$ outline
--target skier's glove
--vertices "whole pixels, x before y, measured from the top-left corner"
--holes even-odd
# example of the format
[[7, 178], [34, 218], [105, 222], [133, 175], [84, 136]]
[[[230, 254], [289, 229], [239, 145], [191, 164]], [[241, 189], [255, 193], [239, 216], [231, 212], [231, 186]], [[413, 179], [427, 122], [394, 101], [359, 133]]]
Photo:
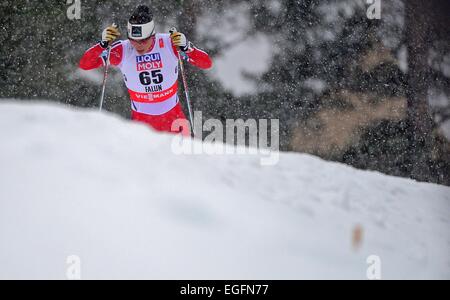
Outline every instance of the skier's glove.
[[120, 33], [116, 24], [111, 24], [113, 25], [109, 26], [103, 30], [102, 35], [102, 40], [100, 44], [104, 48], [108, 47], [108, 45], [109, 45], [120, 36]]
[[176, 31], [171, 30], [171, 32], [170, 36], [172, 40], [174, 46], [180, 47], [179, 48], [180, 50], [184, 52], [188, 52], [192, 51], [192, 47], [190, 42], [189, 42], [184, 34]]

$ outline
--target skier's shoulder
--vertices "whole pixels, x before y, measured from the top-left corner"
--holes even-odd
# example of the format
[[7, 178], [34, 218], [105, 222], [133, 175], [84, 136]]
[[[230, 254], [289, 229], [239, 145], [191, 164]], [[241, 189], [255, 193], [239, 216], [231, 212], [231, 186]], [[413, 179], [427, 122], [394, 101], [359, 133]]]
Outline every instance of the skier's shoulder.
[[126, 40], [119, 40], [115, 41], [115, 42], [111, 44], [111, 48], [115, 48], [121, 46], [123, 47], [127, 45], [126, 44], [130, 41]]
[[156, 33], [155, 37], [157, 38], [155, 39], [162, 38], [170, 38], [170, 34], [168, 33]]
[[157, 33], [155, 36], [155, 40], [158, 41], [162, 40], [166, 42], [171, 44], [172, 42], [171, 37], [170, 39], [170, 34], [168, 33]]
[[116, 49], [121, 47], [121, 50], [125, 53], [129, 53], [133, 52], [133, 47], [128, 39], [124, 39], [126, 40], [119, 40], [116, 42], [112, 44], [112, 49]]

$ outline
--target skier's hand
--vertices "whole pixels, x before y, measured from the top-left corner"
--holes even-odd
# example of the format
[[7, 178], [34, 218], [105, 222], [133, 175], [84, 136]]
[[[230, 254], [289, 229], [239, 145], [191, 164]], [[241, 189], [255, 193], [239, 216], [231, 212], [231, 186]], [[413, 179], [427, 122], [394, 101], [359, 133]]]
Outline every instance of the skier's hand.
[[189, 52], [190, 49], [191, 51], [190, 43], [184, 34], [180, 32], [178, 32], [174, 29], [173, 29], [169, 32], [171, 33], [170, 36], [172, 40], [173, 45], [179, 47], [181, 51], [185, 52]]
[[111, 24], [113, 25], [109, 26], [103, 30], [102, 35], [102, 46], [106, 47], [105, 48], [118, 38], [120, 35], [120, 33], [116, 24]]

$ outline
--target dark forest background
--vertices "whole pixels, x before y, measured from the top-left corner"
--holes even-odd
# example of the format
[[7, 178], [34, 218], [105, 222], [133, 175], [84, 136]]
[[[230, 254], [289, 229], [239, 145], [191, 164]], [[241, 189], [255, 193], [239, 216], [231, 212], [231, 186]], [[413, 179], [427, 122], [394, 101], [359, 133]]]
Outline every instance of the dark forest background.
[[[255, 93], [236, 97], [207, 72], [187, 67], [189, 85], [194, 108], [203, 112], [203, 117], [221, 119], [276, 118], [280, 120], [280, 141], [282, 150], [311, 153], [329, 160], [338, 161], [363, 169], [377, 170], [383, 173], [450, 185], [450, 145], [444, 126], [450, 126], [450, 42], [450, 1], [426, 0], [381, 0], [381, 19], [369, 19], [366, 12], [370, 5], [364, 0], [304, 0], [222, 1], [218, 0], [102, 1], [81, 1], [81, 19], [69, 20], [66, 13], [72, 1], [47, 1], [3, 0], [0, 5], [0, 98], [50, 100], [81, 107], [96, 107], [100, 96], [101, 70], [84, 73], [76, 68], [82, 53], [100, 38], [102, 29], [114, 21], [118, 23], [125, 39], [127, 20], [135, 5], [143, 3], [153, 7], [158, 32], [166, 31], [174, 25], [215, 59], [232, 47], [225, 37], [231, 33], [221, 29], [222, 22], [236, 22], [228, 16], [243, 10], [249, 26], [244, 31], [244, 39], [250, 39], [257, 34], [265, 34], [273, 43], [274, 51], [270, 61], [254, 63], [268, 64], [267, 70], [258, 76], [246, 74], [257, 86]], [[112, 72], [108, 86], [105, 108], [128, 119], [130, 111], [128, 97], [118, 70]], [[211, 23], [209, 28], [199, 27], [207, 23]]]

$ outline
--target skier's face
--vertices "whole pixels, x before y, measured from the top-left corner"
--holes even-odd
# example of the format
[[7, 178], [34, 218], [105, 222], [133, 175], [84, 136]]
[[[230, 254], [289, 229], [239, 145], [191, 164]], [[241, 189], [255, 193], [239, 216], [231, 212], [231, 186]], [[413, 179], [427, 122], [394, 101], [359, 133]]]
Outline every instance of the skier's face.
[[134, 40], [130, 38], [129, 39], [132, 45], [136, 50], [139, 54], [143, 54], [149, 51], [152, 46], [154, 42], [154, 36], [149, 37], [149, 38], [141, 40]]

